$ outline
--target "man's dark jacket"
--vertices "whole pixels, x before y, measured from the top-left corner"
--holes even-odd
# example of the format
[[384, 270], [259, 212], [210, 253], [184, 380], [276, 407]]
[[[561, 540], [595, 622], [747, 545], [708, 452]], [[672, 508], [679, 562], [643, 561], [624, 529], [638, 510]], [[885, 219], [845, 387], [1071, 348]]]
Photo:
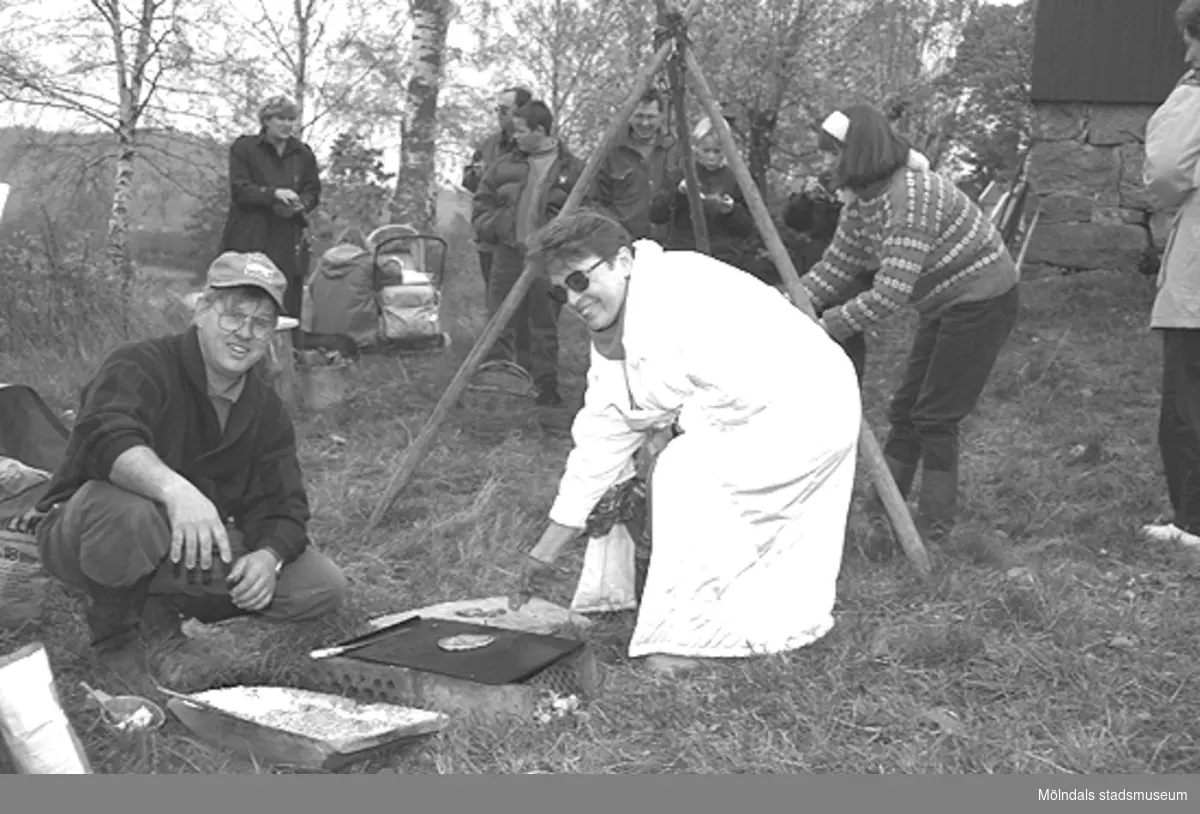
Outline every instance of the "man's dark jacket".
[[43, 511], [70, 498], [87, 480], [108, 481], [115, 459], [136, 445], [149, 446], [167, 466], [187, 479], [215, 505], [221, 517], [242, 531], [248, 551], [269, 546], [289, 564], [308, 544], [306, 529], [310, 514], [297, 454], [294, 427], [276, 391], [265, 379], [263, 362], [249, 372], [241, 395], [233, 405], [223, 434], [208, 394], [206, 372], [194, 326], [183, 333], [138, 342], [115, 350], [83, 389], [77, 420], [70, 434], [64, 458], [37, 507]]
[[[509, 152], [502, 154], [486, 172], [472, 199], [472, 223], [478, 239], [485, 243], [498, 246], [517, 246], [517, 208], [530, 174], [530, 158], [523, 150], [515, 148]], [[544, 225], [558, 214], [580, 176], [583, 163], [560, 141], [555, 159], [542, 182], [542, 189], [537, 191], [539, 205], [534, 229]]]

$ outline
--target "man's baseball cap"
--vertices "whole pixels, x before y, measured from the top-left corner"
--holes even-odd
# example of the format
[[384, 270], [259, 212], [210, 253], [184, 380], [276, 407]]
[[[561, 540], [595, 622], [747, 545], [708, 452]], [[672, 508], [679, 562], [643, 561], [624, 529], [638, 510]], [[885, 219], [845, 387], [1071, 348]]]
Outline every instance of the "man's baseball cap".
[[264, 254], [256, 252], [249, 253], [227, 252], [217, 257], [210, 266], [207, 273], [207, 287], [218, 289], [245, 286], [252, 286], [267, 292], [282, 312], [285, 308], [284, 296], [287, 286], [287, 279], [274, 263]]

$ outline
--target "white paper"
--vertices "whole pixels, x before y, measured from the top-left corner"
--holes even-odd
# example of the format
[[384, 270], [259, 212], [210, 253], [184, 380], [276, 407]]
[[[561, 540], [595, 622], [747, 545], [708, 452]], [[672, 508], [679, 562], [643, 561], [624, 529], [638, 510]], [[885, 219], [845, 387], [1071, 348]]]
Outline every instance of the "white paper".
[[0, 730], [11, 752], [26, 774], [91, 774], [90, 768], [79, 753], [70, 723], [60, 705], [53, 687], [54, 677], [44, 648], [39, 646], [27, 655], [0, 668]]

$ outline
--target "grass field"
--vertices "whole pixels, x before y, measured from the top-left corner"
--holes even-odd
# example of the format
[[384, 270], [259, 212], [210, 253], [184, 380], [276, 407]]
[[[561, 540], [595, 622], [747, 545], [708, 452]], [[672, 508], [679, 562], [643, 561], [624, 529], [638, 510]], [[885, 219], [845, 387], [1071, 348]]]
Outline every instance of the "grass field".
[[[545, 725], [453, 726], [418, 751], [386, 756], [346, 771], [425, 773], [651, 773], [950, 772], [1200, 773], [1200, 556], [1138, 541], [1135, 530], [1166, 508], [1155, 445], [1160, 347], [1145, 326], [1153, 283], [1136, 275], [1096, 274], [1025, 282], [1022, 319], [965, 434], [963, 520], [950, 546], [935, 553], [935, 575], [924, 585], [902, 557], [880, 566], [848, 553], [840, 580], [836, 628], [822, 641], [798, 653], [749, 663], [714, 665], [677, 680], [652, 677], [623, 655], [633, 616], [605, 618], [593, 633], [606, 666], [607, 690], [580, 715]], [[307, 649], [361, 629], [364, 619], [432, 602], [505, 593], [519, 552], [539, 534], [568, 448], [565, 439], [543, 433], [531, 408], [468, 395], [379, 530], [365, 532], [367, 518], [405, 446], [418, 431], [482, 326], [480, 283], [471, 258], [460, 252], [446, 310], [456, 345], [440, 358], [365, 361], [350, 402], [337, 412], [299, 418], [301, 453], [314, 511], [313, 538], [343, 566], [352, 581], [353, 602], [334, 620], [302, 630], [238, 621], [239, 651], [226, 682], [305, 682], [300, 669]], [[55, 590], [40, 626], [0, 639], [0, 653], [34, 639], [47, 644], [68, 712], [99, 773], [246, 773], [272, 771], [199, 743], [173, 720], [143, 756], [120, 752], [82, 702], [79, 680], [87, 678], [84, 630], [77, 599]], [[8, 379], [34, 384], [59, 409], [73, 408], [74, 390], [105, 349], [92, 344], [85, 360], [74, 354], [1, 359]], [[872, 424], [883, 434], [883, 407], [904, 358], [912, 321], [903, 319], [871, 337], [865, 400]], [[584, 333], [565, 316], [564, 363], [570, 397], [580, 396]], [[574, 586], [566, 581], [552, 599], [567, 604]], [[581, 546], [566, 561], [578, 568]]]

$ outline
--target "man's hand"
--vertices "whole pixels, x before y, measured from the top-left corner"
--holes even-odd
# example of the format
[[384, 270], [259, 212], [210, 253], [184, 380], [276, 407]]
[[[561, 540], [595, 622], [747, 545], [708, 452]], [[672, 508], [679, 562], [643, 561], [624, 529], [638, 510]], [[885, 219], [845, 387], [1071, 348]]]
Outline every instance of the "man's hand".
[[172, 536], [170, 558], [173, 563], [178, 563], [182, 560], [188, 570], [195, 568], [198, 560], [201, 569], [208, 570], [212, 567], [212, 547], [217, 546], [222, 562], [229, 564], [233, 559], [225, 526], [215, 506], [191, 483], [181, 478], [168, 494], [165, 502], [171, 527]]
[[272, 601], [276, 585], [276, 567], [280, 561], [274, 553], [266, 548], [245, 554], [236, 561], [227, 578], [227, 582], [230, 586], [230, 597], [235, 606], [247, 611], [256, 612], [266, 608]]
[[5, 530], [20, 533], [32, 535], [45, 517], [47, 513], [40, 512], [35, 508], [31, 508], [25, 512], [9, 519], [5, 525]]

